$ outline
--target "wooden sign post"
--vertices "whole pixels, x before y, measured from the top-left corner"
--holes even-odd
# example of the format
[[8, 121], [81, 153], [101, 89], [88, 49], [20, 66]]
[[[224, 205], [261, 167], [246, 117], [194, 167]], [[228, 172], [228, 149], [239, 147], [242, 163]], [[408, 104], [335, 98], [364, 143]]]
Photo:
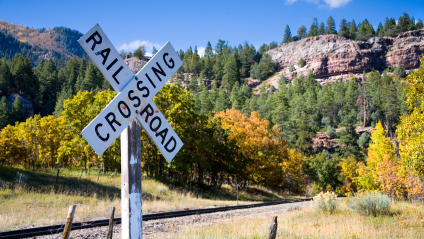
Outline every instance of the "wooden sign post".
[[121, 190], [122, 222], [122, 239], [128, 239], [142, 238], [142, 198], [141, 181], [142, 177], [141, 166], [141, 124], [169, 163], [174, 157], [184, 144], [169, 124], [152, 100], [154, 96], [165, 84], [176, 71], [182, 66], [182, 62], [177, 53], [168, 41], [135, 76], [131, 71], [98, 24], [96, 24], [82, 37], [78, 41], [118, 94], [106, 107], [81, 133], [99, 157], [120, 134], [121, 136]]

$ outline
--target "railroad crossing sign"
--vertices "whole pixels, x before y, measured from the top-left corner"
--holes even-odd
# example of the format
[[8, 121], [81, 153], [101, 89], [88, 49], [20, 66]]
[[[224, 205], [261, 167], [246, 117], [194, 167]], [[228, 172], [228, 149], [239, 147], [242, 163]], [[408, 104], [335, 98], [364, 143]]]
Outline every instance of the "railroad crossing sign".
[[165, 84], [170, 78], [182, 65], [182, 61], [170, 43], [166, 43], [144, 67], [135, 75], [131, 71], [98, 24], [96, 24], [82, 37], [78, 41], [112, 86], [118, 93], [115, 97], [97, 117], [85, 127], [81, 133], [97, 154], [101, 156], [114, 140], [121, 134], [121, 184], [122, 230], [121, 234], [123, 239], [142, 238], [142, 209], [141, 180], [141, 152], [140, 127], [136, 121], [140, 123], [155, 143], [168, 162], [172, 160], [183, 145], [181, 140], [164, 117], [152, 100], [154, 96]]
[[182, 64], [182, 62], [171, 44], [167, 42], [143, 68], [135, 75], [131, 71], [98, 24], [95, 24], [85, 35], [80, 38], [79, 42], [118, 94], [94, 120], [82, 131], [82, 135], [92, 147], [99, 157], [132, 121], [136, 117], [160, 150], [164, 157], [170, 162], [183, 145], [183, 143], [162, 114], [152, 100], [155, 94], [159, 91]]

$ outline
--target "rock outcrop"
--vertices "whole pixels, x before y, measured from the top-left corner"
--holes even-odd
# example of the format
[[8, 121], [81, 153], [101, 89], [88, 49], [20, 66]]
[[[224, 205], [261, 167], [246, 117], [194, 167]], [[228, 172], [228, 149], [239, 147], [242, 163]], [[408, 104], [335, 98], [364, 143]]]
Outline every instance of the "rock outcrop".
[[[395, 66], [400, 62], [403, 67], [407, 69], [419, 67], [421, 57], [424, 52], [424, 29], [406, 32], [395, 37], [387, 37], [381, 38], [375, 37], [371, 38], [364, 42], [359, 42], [351, 40], [335, 35], [325, 35], [305, 38], [296, 42], [289, 43], [268, 51], [273, 61], [277, 64], [280, 71], [290, 80], [296, 75], [307, 75], [311, 70], [317, 78], [327, 78], [340, 75], [354, 73], [360, 73], [374, 69], [380, 70], [390, 66]], [[297, 62], [301, 57], [306, 61], [305, 67], [298, 67]], [[290, 72], [289, 70], [290, 65], [294, 65], [297, 70]]]
[[11, 109], [13, 108], [13, 104], [17, 96], [18, 96], [21, 103], [21, 106], [22, 112], [25, 118], [33, 117], [34, 115], [34, 108], [31, 100], [24, 96], [22, 96], [16, 93], [11, 93], [6, 97], [7, 101], [7, 106], [10, 110]]

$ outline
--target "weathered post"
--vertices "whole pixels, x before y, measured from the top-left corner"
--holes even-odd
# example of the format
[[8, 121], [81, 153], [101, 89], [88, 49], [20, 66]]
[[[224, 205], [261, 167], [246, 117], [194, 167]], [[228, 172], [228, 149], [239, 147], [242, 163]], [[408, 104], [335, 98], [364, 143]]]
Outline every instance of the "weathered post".
[[141, 170], [141, 130], [138, 121], [134, 119], [121, 134], [121, 191], [122, 235], [122, 239], [142, 239], [142, 198], [141, 181], [142, 177]]
[[111, 207], [111, 213], [109, 223], [109, 227], [107, 237], [107, 239], [112, 239], [113, 235], [113, 225], [114, 215], [115, 207]]
[[85, 127], [81, 133], [96, 153], [100, 157], [119, 135], [121, 135], [121, 177], [122, 239], [135, 238], [142, 238], [141, 155], [141, 132], [139, 122], [159, 149], [166, 160], [170, 162], [182, 147], [183, 143], [159, 109], [152, 100], [155, 94], [160, 90], [183, 63], [175, 50], [168, 41], [136, 75], [133, 74], [98, 24], [96, 24], [84, 35], [78, 41], [96, 65], [118, 94], [114, 98], [98, 116]]
[[274, 216], [271, 220], [270, 226], [269, 230], [268, 239], [275, 239], [277, 234], [277, 225], [278, 227], [277, 220], [277, 216]]
[[71, 207], [70, 205], [68, 212], [66, 221], [65, 226], [63, 233], [62, 239], [68, 239], [71, 231], [72, 223], [76, 207], [76, 205], [72, 205]]
[[55, 182], [55, 186], [57, 184], [60, 170], [59, 168], [57, 171], [56, 181]]
[[17, 187], [17, 189], [19, 189], [22, 179], [22, 174], [21, 172], [19, 179]]

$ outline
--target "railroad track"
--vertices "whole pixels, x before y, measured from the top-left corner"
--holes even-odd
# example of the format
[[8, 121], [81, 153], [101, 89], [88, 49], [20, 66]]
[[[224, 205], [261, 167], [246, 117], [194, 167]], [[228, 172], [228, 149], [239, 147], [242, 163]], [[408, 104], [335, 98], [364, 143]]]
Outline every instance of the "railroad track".
[[[309, 201], [313, 199], [309, 198], [307, 199], [301, 199], [285, 200], [262, 203], [243, 205], [211, 208], [201, 209], [187, 210], [168, 212], [151, 214], [147, 214], [143, 215], [142, 220], [145, 221], [169, 218], [180, 217], [192, 215], [219, 212], [226, 211], [259, 207], [298, 202]], [[58, 225], [47, 226], [25, 229], [21, 229], [12, 231], [0, 232], [0, 239], [13, 238], [22, 238], [62, 233], [64, 228], [65, 224], [56, 224]], [[101, 220], [78, 222], [72, 223], [72, 230], [76, 230], [109, 225], [109, 219], [103, 219]], [[114, 221], [115, 224], [121, 224], [121, 218], [115, 218]]]

